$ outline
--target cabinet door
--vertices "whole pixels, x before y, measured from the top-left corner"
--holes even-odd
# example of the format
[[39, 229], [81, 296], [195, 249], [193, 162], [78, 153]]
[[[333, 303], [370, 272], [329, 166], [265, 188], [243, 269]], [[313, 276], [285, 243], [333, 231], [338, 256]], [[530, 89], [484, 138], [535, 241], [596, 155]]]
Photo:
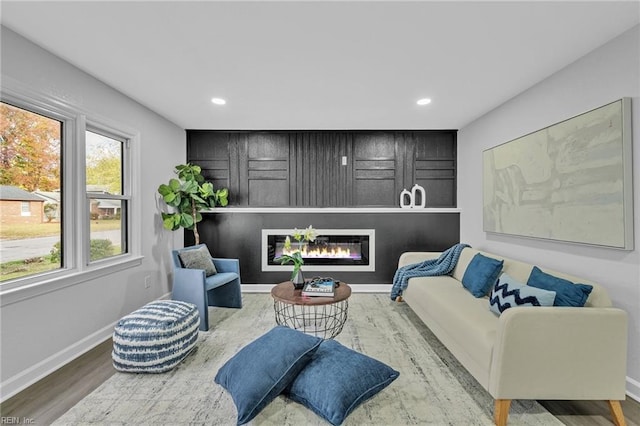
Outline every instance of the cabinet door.
[[354, 206], [397, 206], [398, 194], [401, 192], [402, 175], [401, 163], [398, 159], [398, 145], [394, 133], [388, 132], [374, 132], [370, 133], [358, 133], [354, 135], [353, 146], [353, 192]]
[[232, 203], [234, 195], [237, 193], [237, 180], [232, 179], [231, 172], [231, 147], [233, 146], [229, 141], [233, 135], [226, 133], [222, 133], [206, 131], [189, 131], [187, 134], [187, 162], [201, 166], [202, 173], [206, 180], [211, 182], [215, 189], [224, 188], [228, 188], [230, 195], [230, 203]]
[[272, 133], [248, 133], [239, 144], [239, 155], [240, 189], [241, 205], [260, 207], [271, 207], [290, 206], [291, 197], [290, 180], [289, 134]]
[[456, 207], [456, 132], [441, 132], [419, 133], [415, 135], [415, 141], [413, 161], [413, 182], [425, 188], [427, 207]]

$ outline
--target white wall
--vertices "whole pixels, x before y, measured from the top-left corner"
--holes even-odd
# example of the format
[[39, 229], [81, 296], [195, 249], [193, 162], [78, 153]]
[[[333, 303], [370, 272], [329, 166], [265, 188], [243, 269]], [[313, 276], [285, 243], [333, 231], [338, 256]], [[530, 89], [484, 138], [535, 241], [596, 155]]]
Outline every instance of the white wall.
[[[142, 202], [141, 234], [143, 262], [139, 266], [1, 307], [1, 363], [2, 399], [6, 397], [68, 361], [111, 335], [114, 323], [125, 314], [169, 292], [170, 248], [182, 246], [182, 232], [163, 231], [156, 203], [156, 187], [173, 176], [174, 165], [186, 161], [184, 130], [120, 93], [2, 26], [1, 40], [2, 78], [16, 81], [38, 92], [61, 99], [80, 108], [139, 131], [141, 147], [141, 177], [140, 198]], [[144, 278], [147, 274], [153, 276], [151, 289], [144, 289]]]
[[[614, 305], [627, 311], [629, 315], [629, 336], [627, 378], [627, 389], [630, 395], [640, 400], [640, 223], [637, 219], [640, 214], [640, 27], [636, 26], [615, 39], [595, 50], [461, 129], [458, 134], [458, 200], [461, 211], [461, 240], [477, 248], [541, 265], [594, 280], [607, 288]], [[635, 251], [622, 251], [546, 241], [504, 236], [490, 235], [482, 231], [482, 151], [622, 97], [632, 97], [633, 133], [632, 137], [635, 145], [633, 155], [634, 173]]]

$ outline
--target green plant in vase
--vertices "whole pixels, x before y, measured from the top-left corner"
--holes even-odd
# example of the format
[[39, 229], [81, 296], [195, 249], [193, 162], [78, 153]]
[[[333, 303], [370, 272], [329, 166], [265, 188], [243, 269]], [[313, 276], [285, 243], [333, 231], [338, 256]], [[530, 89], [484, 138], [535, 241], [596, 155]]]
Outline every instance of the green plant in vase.
[[317, 235], [316, 231], [310, 224], [307, 228], [301, 231], [296, 228], [292, 235], [293, 239], [297, 242], [297, 247], [293, 247], [291, 239], [289, 236], [286, 237], [283, 249], [283, 254], [276, 259], [283, 265], [288, 264], [293, 264], [293, 269], [291, 279], [295, 288], [302, 288], [304, 284], [304, 279], [301, 268], [304, 263], [303, 253], [304, 247], [310, 242], [314, 242]]

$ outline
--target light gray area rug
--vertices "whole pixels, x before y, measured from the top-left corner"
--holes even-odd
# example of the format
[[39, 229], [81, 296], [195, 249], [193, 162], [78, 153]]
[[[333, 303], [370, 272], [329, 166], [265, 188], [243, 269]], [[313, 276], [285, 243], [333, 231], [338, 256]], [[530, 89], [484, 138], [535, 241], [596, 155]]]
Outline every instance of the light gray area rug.
[[[343, 331], [336, 339], [346, 346], [386, 363], [400, 372], [399, 378], [378, 394], [361, 405], [347, 417], [344, 425], [493, 425], [493, 399], [442, 345], [406, 304], [393, 303], [386, 294], [355, 294], [350, 298], [349, 317]], [[267, 294], [243, 294], [244, 306], [242, 310], [210, 308], [210, 331], [200, 333], [197, 349], [172, 371], [158, 375], [117, 373], [56, 421], [55, 425], [89, 425], [93, 424], [122, 425], [235, 425], [236, 409], [230, 395], [213, 381], [219, 368], [245, 345], [275, 326], [272, 298]], [[325, 421], [301, 405], [279, 396], [249, 424], [256, 425], [327, 425]], [[563, 424], [535, 401], [512, 401], [509, 419], [509, 425], [558, 425]]]

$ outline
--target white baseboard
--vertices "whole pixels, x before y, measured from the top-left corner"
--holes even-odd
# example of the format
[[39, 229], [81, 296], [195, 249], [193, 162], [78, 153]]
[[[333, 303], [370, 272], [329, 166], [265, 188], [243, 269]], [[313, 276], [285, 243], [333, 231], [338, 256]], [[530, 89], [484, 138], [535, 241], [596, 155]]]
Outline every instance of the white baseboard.
[[65, 365], [110, 338], [117, 321], [116, 321], [62, 350], [58, 352], [27, 369], [0, 383], [0, 403], [11, 397], [47, 376]]
[[[112, 337], [113, 331], [117, 321], [108, 325], [40, 362], [0, 383], [0, 403], [4, 401], [25, 389], [35, 383], [102, 343]], [[158, 299], [170, 299], [171, 293], [166, 293]]]
[[[350, 284], [353, 293], [390, 293], [392, 286], [391, 284]], [[271, 289], [276, 285], [274, 284], [241, 284], [241, 291], [244, 293], [270, 293]]]
[[627, 376], [626, 379], [626, 392], [627, 396], [628, 396], [636, 401], [640, 402], [640, 382], [637, 381]]

